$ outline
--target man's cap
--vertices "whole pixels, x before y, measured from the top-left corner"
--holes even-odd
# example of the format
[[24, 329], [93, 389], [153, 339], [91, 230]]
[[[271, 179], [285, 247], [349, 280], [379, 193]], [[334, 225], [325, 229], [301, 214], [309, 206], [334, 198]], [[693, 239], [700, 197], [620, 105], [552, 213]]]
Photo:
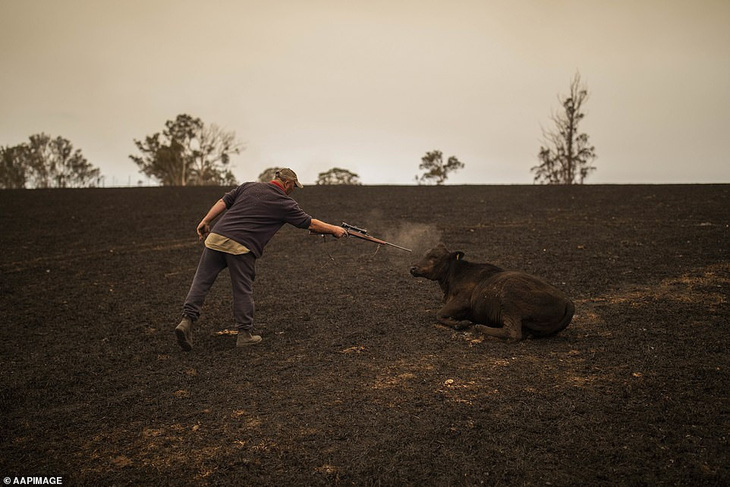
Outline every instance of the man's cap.
[[282, 168], [276, 172], [276, 177], [283, 180], [293, 180], [298, 188], [303, 188], [303, 185], [300, 183], [296, 174], [292, 169], [288, 168]]

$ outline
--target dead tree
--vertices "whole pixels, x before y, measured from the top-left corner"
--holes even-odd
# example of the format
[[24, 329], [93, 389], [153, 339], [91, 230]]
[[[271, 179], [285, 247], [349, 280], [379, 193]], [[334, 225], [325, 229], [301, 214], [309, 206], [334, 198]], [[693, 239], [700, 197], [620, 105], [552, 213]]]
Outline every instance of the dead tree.
[[551, 118], [555, 125], [554, 129], [549, 131], [543, 130], [544, 145], [540, 147], [538, 158], [541, 163], [531, 169], [535, 174], [534, 182], [547, 184], [582, 184], [587, 176], [596, 169], [591, 163], [596, 157], [594, 146], [590, 145], [588, 135], [579, 131], [579, 123], [585, 116], [582, 107], [588, 97], [588, 91], [580, 82], [580, 74], [576, 73], [570, 85], [570, 93], [566, 97], [558, 97], [564, 111], [554, 114]]

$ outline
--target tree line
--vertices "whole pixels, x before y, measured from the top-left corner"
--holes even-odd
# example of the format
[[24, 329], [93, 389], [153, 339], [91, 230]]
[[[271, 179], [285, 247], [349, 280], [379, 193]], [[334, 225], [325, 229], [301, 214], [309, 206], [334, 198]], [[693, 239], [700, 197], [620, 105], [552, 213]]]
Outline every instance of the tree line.
[[[166, 122], [164, 130], [134, 141], [140, 154], [129, 156], [141, 173], [165, 186], [216, 185], [233, 185], [238, 184], [231, 170], [231, 156], [240, 153], [244, 148], [233, 132], [226, 131], [214, 124], [207, 125], [199, 118], [182, 114]], [[103, 181], [100, 170], [88, 162], [79, 149], [74, 150], [70, 141], [61, 137], [53, 137], [42, 133], [28, 137], [30, 141], [14, 146], [0, 147], [0, 188], [70, 188], [99, 186]], [[580, 76], [577, 72], [571, 82], [568, 95], [558, 97], [562, 110], [550, 116], [555, 128], [543, 131], [543, 142], [537, 155], [539, 164], [531, 168], [536, 183], [551, 184], [581, 184], [596, 168], [590, 164], [596, 157], [595, 148], [590, 144], [588, 135], [579, 131], [579, 124], [585, 116], [583, 108], [588, 96], [588, 90], [581, 82]], [[422, 156], [419, 168], [422, 172], [415, 177], [417, 184], [444, 184], [450, 174], [464, 168], [465, 164], [454, 155], [445, 160], [441, 150], [433, 150]], [[361, 185], [358, 175], [346, 169], [335, 167], [319, 174], [315, 184], [320, 185], [346, 184]], [[259, 174], [259, 181], [271, 180], [279, 167], [271, 167]]]
[[42, 133], [30, 136], [28, 141], [15, 146], [0, 147], [0, 188], [69, 188], [97, 186], [101, 180], [100, 170], [92, 166], [83, 156], [79, 149], [74, 150], [73, 145], [68, 140], [61, 137], [53, 137]]

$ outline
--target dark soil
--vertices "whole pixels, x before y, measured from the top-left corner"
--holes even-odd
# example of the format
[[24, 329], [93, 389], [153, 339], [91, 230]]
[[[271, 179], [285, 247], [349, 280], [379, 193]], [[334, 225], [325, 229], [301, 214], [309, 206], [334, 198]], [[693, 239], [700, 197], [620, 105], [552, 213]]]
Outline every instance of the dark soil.
[[[262, 344], [237, 351], [234, 346], [230, 283], [225, 270], [210, 293], [189, 354], [179, 350], [173, 332], [201, 250], [194, 232], [196, 224], [226, 188], [172, 188], [0, 191], [0, 303], [3, 318], [0, 330], [0, 476], [64, 476], [64, 485], [525, 485], [584, 486], [607, 485], [730, 485], [730, 232], [730, 185], [686, 185], [682, 186], [585, 186], [309, 187], [294, 194], [306, 212], [326, 221], [350, 223], [368, 228], [372, 234], [414, 249], [413, 254], [352, 239], [324, 239], [287, 226], [274, 237], [258, 264], [255, 294]], [[437, 283], [411, 278], [408, 266], [439, 240], [471, 259], [538, 274], [571, 295], [577, 307], [573, 323], [558, 336], [513, 344], [435, 325], [441, 296]]]

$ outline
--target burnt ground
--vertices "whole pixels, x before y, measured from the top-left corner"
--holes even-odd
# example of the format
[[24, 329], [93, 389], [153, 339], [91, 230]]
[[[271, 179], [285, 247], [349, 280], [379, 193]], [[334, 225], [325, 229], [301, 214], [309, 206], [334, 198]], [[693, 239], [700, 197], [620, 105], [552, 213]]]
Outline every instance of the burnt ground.
[[[730, 481], [730, 305], [730, 185], [582, 186], [311, 187], [294, 194], [304, 209], [319, 219], [365, 226], [373, 234], [415, 249], [413, 254], [356, 240], [322, 239], [289, 227], [277, 234], [258, 263], [255, 294], [262, 345], [235, 350], [229, 278], [225, 271], [210, 293], [202, 319], [195, 326], [195, 350], [184, 354], [172, 334], [201, 249], [194, 234], [195, 225], [226, 188], [153, 188], [0, 192], [0, 305], [3, 317], [0, 333], [0, 476], [64, 476], [65, 485], [652, 485], [727, 485]], [[409, 264], [440, 239], [472, 261], [486, 261], [539, 275], [566, 291], [577, 304], [573, 323], [558, 336], [512, 344], [434, 325], [441, 298], [437, 283], [409, 277]]]

